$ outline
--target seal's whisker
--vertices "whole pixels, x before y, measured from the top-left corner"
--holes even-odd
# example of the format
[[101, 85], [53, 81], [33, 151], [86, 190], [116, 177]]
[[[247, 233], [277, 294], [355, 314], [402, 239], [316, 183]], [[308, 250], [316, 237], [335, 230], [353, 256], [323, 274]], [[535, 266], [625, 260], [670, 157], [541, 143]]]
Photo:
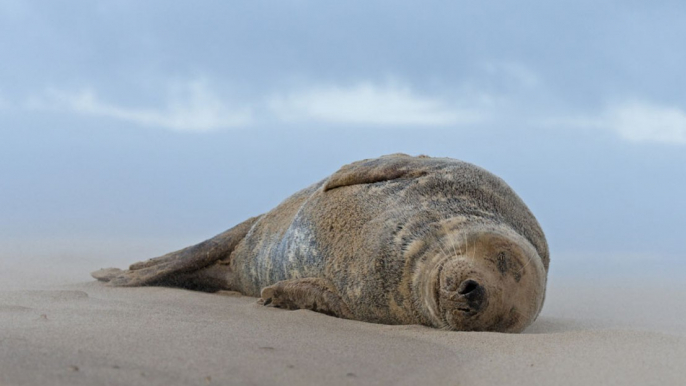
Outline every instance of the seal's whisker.
[[[446, 229], [445, 224], [441, 223], [441, 226], [444, 232], [445, 237], [444, 237], [446, 241], [448, 239], [449, 235], [447, 228]], [[448, 250], [450, 250], [449, 245], [448, 247], [447, 243], [443, 243], [443, 241], [440, 241], [443, 246]]]
[[[457, 257], [459, 256], [459, 255], [456, 248], [455, 247], [454, 240], [450, 239], [452, 248], [456, 258]], [[444, 223], [442, 225], [445, 231], [446, 235], [450, 234], [447, 228]]]
[[446, 251], [447, 247], [446, 249], [444, 249], [445, 245], [442, 241], [440, 237], [437, 235], [433, 235], [433, 237], [437, 243], [442, 252], [445, 257], [449, 257], [450, 256]]
[[469, 252], [469, 248], [468, 239], [466, 234], [462, 234], [461, 237], [463, 241], [463, 243], [465, 247], [465, 254], [467, 257], [467, 259], [470, 259], [471, 254]]
[[449, 257], [450, 256], [445, 250], [443, 247], [443, 244], [441, 240], [437, 237], [436, 238], [437, 242], [438, 240], [438, 245], [442, 252], [445, 257]]
[[[456, 259], [459, 255], [457, 251], [453, 248], [453, 257], [456, 257]], [[450, 247], [445, 243], [443, 243], [443, 246], [448, 250], [450, 250]]]
[[478, 255], [478, 244], [476, 238], [473, 242], [473, 247], [474, 245], [473, 252], [473, 259], [476, 260], [476, 258]]
[[518, 274], [521, 274], [527, 266], [531, 263], [532, 259], [530, 255], [529, 258], [526, 264], [523, 266], [522, 267], [518, 272]]
[[471, 258], [471, 256], [469, 252], [469, 246], [468, 239], [466, 234], [462, 233], [461, 236], [461, 238], [465, 247], [465, 254], [468, 260], [472, 259]]

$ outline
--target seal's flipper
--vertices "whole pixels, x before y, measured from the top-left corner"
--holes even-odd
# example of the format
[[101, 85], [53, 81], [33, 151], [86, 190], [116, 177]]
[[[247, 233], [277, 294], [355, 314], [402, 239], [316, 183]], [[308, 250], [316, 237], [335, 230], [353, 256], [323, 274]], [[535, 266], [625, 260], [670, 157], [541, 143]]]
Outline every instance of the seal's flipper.
[[122, 271], [110, 268], [96, 271], [90, 275], [101, 281], [105, 281], [114, 286], [134, 286], [157, 285], [185, 286], [179, 280], [187, 274], [204, 268], [217, 261], [228, 257], [235, 247], [245, 236], [260, 216], [251, 218], [236, 226], [210, 239], [178, 251], [131, 265], [128, 270]]
[[339, 187], [361, 184], [366, 184], [392, 180], [402, 178], [408, 179], [421, 177], [427, 174], [432, 170], [436, 168], [437, 163], [435, 159], [424, 156], [413, 157], [402, 153], [398, 153], [385, 156], [375, 159], [368, 159], [352, 163], [344, 166], [330, 177], [324, 188], [325, 192]]
[[92, 277], [100, 281], [107, 282], [111, 281], [111, 280], [117, 276], [122, 272], [124, 272], [120, 269], [116, 268], [105, 268], [91, 273]]
[[305, 278], [303, 279], [297, 279], [281, 281], [271, 286], [263, 288], [261, 292], [261, 301], [263, 305], [293, 310], [296, 309], [306, 309], [338, 317], [349, 319], [354, 319], [354, 315], [338, 294], [334, 287], [329, 281], [319, 278]]

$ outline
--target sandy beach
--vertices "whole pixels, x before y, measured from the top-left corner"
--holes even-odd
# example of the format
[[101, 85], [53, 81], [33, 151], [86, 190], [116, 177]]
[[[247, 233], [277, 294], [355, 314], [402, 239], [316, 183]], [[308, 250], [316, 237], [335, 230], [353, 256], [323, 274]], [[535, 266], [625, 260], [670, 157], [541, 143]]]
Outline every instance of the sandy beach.
[[307, 311], [287, 311], [258, 306], [255, 298], [229, 294], [209, 294], [169, 288], [110, 288], [89, 278], [89, 272], [107, 265], [126, 265], [121, 258], [79, 258], [43, 255], [30, 262], [15, 259], [3, 262], [0, 277], [0, 385], [397, 385], [435, 384], [440, 385], [683, 385], [686, 380], [686, 286], [668, 282], [619, 280], [606, 282], [565, 279], [549, 282], [547, 302], [539, 319], [522, 334], [445, 332], [418, 326], [386, 326], [339, 319]]

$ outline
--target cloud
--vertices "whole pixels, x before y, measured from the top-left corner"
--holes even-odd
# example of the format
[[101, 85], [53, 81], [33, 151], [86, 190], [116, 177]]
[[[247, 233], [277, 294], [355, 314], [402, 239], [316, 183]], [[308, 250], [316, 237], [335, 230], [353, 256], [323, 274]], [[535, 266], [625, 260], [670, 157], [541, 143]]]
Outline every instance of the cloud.
[[615, 133], [625, 140], [638, 143], [656, 143], [681, 145], [686, 144], [686, 112], [679, 108], [671, 106], [662, 106], [648, 102], [636, 100], [631, 100], [608, 105], [601, 113], [594, 115], [582, 115], [542, 119], [538, 120], [539, 124], [546, 127], [566, 127], [580, 129], [607, 130]]
[[32, 109], [62, 111], [71, 111], [79, 114], [111, 118], [129, 122], [142, 126], [157, 127], [180, 131], [207, 131], [226, 128], [242, 127], [252, 123], [252, 113], [249, 108], [245, 108], [236, 110], [228, 108], [228, 103], [224, 102], [214, 93], [208, 87], [204, 81], [195, 81], [180, 85], [173, 85], [166, 105], [163, 109], [124, 107], [101, 101], [93, 90], [87, 89], [76, 92], [67, 92], [56, 89], [48, 89], [43, 95], [29, 99], [28, 107]]
[[348, 87], [344, 87], [332, 85], [312, 87], [283, 95], [272, 96], [268, 101], [268, 109], [279, 119], [285, 121], [317, 121], [329, 123], [405, 126], [409, 125], [426, 126], [444, 126], [475, 123], [483, 121], [483, 114], [476, 109], [460, 108], [439, 98], [415, 95], [409, 87], [395, 84], [381, 86], [368, 82], [362, 82]]
[[71, 92], [51, 87], [36, 97], [30, 98], [26, 106], [31, 109], [70, 112], [85, 115], [117, 119], [143, 126], [160, 127], [181, 131], [206, 131], [223, 128], [238, 127], [271, 121], [284, 122], [296, 122], [311, 121], [333, 124], [337, 123], [395, 127], [404, 126], [446, 126], [482, 123], [485, 119], [485, 112], [493, 103], [493, 99], [482, 93], [464, 91], [469, 97], [461, 100], [474, 100], [469, 104], [456, 100], [449, 102], [440, 98], [416, 95], [409, 87], [396, 84], [380, 86], [370, 82], [361, 82], [349, 87], [331, 85], [310, 87], [294, 91], [285, 91], [262, 100], [262, 104], [257, 103], [250, 105], [262, 111], [262, 117], [254, 116], [252, 108], [232, 109], [209, 89], [204, 81], [196, 81], [170, 87], [166, 106], [158, 109], [152, 108], [126, 107], [101, 100], [93, 89], [87, 89]]
[[678, 144], [686, 144], [686, 113], [681, 109], [674, 107], [660, 106], [644, 102], [632, 101], [608, 109], [600, 123], [617, 132], [622, 138], [634, 142], [652, 142]]

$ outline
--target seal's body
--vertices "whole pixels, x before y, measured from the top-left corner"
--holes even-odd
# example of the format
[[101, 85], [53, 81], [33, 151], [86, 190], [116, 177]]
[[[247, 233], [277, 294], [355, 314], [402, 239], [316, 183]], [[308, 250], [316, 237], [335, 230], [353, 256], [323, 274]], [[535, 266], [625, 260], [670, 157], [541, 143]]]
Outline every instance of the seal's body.
[[420, 324], [441, 328], [461, 330], [521, 331], [535, 319], [543, 304], [549, 260], [547, 244], [539, 224], [522, 201], [501, 179], [474, 165], [446, 158], [413, 157], [397, 154], [346, 165], [331, 176], [291, 196], [270, 212], [250, 219], [203, 243], [157, 258], [134, 264], [126, 271], [107, 269], [93, 273], [96, 278], [119, 286], [168, 285], [207, 290], [232, 290], [262, 298], [263, 304], [290, 309], [304, 308], [351, 319], [388, 324]]

